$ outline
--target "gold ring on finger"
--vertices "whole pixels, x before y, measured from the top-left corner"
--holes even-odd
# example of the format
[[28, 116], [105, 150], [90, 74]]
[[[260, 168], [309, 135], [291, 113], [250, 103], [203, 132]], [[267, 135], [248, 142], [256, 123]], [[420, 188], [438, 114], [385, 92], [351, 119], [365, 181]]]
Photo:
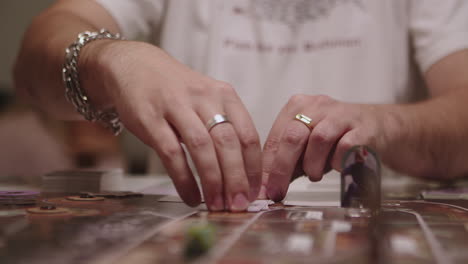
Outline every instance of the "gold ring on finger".
[[295, 116], [295, 120], [297, 120], [304, 124], [310, 129], [312, 129], [313, 128], [312, 119], [309, 117], [303, 114], [298, 114]]

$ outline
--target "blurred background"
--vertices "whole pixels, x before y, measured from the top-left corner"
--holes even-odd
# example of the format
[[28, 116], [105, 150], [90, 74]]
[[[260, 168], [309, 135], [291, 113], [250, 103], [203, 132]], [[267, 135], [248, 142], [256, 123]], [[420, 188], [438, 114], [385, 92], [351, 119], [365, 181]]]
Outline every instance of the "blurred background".
[[100, 169], [115, 168], [121, 168], [132, 174], [144, 174], [147, 170], [147, 158], [149, 150], [139, 141], [127, 132], [117, 138], [97, 125], [86, 122], [68, 122], [53, 120], [33, 109], [28, 105], [15, 97], [12, 70], [24, 33], [34, 16], [53, 3], [53, 0], [1, 0], [0, 5], [0, 181], [4, 182], [20, 180], [29, 183], [39, 183], [41, 175], [56, 170], [75, 168]]

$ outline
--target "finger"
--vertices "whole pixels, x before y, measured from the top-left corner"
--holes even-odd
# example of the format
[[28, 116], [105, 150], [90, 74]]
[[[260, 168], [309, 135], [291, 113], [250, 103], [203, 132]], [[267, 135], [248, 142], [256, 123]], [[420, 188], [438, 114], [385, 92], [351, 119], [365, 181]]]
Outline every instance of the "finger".
[[[249, 203], [248, 197], [249, 193], [249, 184], [244, 166], [244, 160], [242, 154], [241, 146], [236, 132], [231, 121], [217, 124], [211, 128], [208, 128], [215, 148], [222, 174], [224, 186], [224, 197], [225, 209], [233, 211], [243, 211], [248, 207]], [[223, 114], [224, 110], [218, 110], [224, 108], [220, 105], [210, 105], [204, 104], [197, 107], [197, 112], [202, 120], [205, 120], [205, 123], [209, 123], [216, 114]], [[227, 118], [230, 119], [229, 115]]]
[[267, 188], [267, 194], [269, 198], [275, 201], [281, 201], [286, 195], [293, 172], [294, 172], [295, 166], [306, 146], [310, 132], [309, 128], [300, 122], [293, 120], [291, 120], [287, 125], [282, 135], [276, 155], [270, 171]]
[[343, 169], [342, 166], [343, 159], [346, 152], [353, 147], [357, 145], [366, 145], [369, 141], [364, 139], [366, 138], [365, 137], [363, 133], [357, 132], [359, 131], [355, 129], [350, 131], [349, 131], [342, 136], [337, 145], [336, 148], [335, 152], [332, 159], [332, 168], [338, 171], [340, 171]]
[[244, 162], [242, 156], [241, 147], [235, 131], [231, 123], [222, 123], [212, 128], [210, 132], [213, 140], [222, 171], [224, 186], [225, 208], [234, 211], [243, 211], [248, 207], [249, 203], [248, 197], [249, 193], [249, 185], [246, 173], [244, 169]]
[[311, 181], [317, 181], [321, 180], [325, 171], [330, 153], [333, 149], [334, 145], [337, 143], [341, 136], [347, 132], [346, 124], [342, 122], [331, 122], [325, 119], [323, 120], [314, 127], [309, 137], [308, 142], [303, 161], [303, 169]]
[[[190, 206], [195, 206], [199, 205], [201, 201], [200, 192], [197, 184], [185, 158], [185, 154], [176, 135], [167, 122], [163, 118], [155, 120], [151, 120], [154, 122], [144, 121], [137, 122], [136, 119], [132, 119], [132, 122], [125, 122], [127, 128], [141, 140], [146, 144], [154, 149], [157, 153], [164, 165], [175, 186], [178, 193], [184, 202]], [[152, 124], [157, 124], [153, 128]]]
[[188, 164], [182, 147], [177, 137], [174, 132], [173, 133], [168, 125], [163, 128], [156, 129], [153, 133], [158, 136], [157, 137], [156, 151], [171, 178], [172, 179], [178, 193], [184, 202], [191, 206], [196, 206], [200, 204], [201, 200], [200, 192], [197, 184]]
[[215, 211], [224, 210], [223, 185], [223, 181], [220, 168], [218, 164], [218, 160], [211, 137], [208, 132], [205, 126], [201, 121], [197, 114], [191, 109], [183, 106], [172, 105], [170, 110], [167, 114], [167, 118], [174, 128], [178, 131], [192, 158], [200, 179], [206, 205], [208, 206], [209, 210]]
[[283, 107], [275, 121], [264, 144], [263, 148], [262, 157], [262, 181], [259, 196], [260, 199], [264, 199], [268, 197], [267, 194], [267, 188], [271, 171], [275, 158], [276, 154], [278, 150], [282, 134], [286, 125], [291, 119], [287, 110], [286, 107]]
[[299, 158], [297, 164], [296, 162], [295, 168], [292, 175], [290, 182], [294, 182], [293, 181], [301, 176], [304, 176], [305, 174], [303, 167], [304, 153], [302, 153], [302, 154]]
[[237, 99], [226, 103], [225, 108], [229, 118], [232, 123], [237, 134], [240, 142], [244, 164], [245, 172], [247, 176], [250, 188], [249, 193], [249, 200], [251, 201], [255, 200], [258, 196], [260, 189], [262, 173], [262, 155], [259, 137], [252, 120], [248, 112], [238, 97], [236, 96]]

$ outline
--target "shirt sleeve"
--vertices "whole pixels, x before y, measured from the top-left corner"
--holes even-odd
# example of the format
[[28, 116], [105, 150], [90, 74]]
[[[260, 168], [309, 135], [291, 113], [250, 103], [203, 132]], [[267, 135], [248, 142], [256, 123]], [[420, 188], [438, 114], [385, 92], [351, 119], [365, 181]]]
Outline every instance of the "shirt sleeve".
[[154, 34], [157, 30], [162, 20], [163, 12], [165, 8], [165, 0], [94, 0], [106, 9], [116, 21], [120, 28], [122, 36], [128, 39], [148, 40], [154, 37]]
[[410, 3], [410, 20], [409, 24], [412, 41], [415, 52], [416, 60], [420, 67], [422, 72], [426, 72], [431, 66], [439, 60], [452, 53], [458, 51], [468, 48], [468, 1], [464, 0], [412, 0]]

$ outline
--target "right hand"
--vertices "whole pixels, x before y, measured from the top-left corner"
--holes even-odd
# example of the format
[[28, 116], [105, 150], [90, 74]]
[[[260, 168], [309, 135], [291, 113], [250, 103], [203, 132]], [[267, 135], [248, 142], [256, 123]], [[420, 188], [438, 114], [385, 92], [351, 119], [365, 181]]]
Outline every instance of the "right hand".
[[[257, 197], [261, 180], [261, 151], [258, 134], [248, 112], [233, 88], [229, 84], [212, 79], [194, 71], [179, 62], [157, 47], [142, 42], [122, 41], [103, 41], [94, 42], [82, 52], [83, 62], [80, 66], [87, 80], [93, 80], [99, 83], [83, 82], [83, 86], [97, 105], [111, 105], [115, 107], [125, 127], [158, 153], [180, 196], [190, 206], [199, 205], [201, 198], [195, 179], [189, 167], [181, 142], [185, 144], [193, 160], [200, 179], [205, 201], [209, 209], [213, 211], [225, 210], [238, 211], [245, 210], [251, 201]], [[208, 131], [205, 123], [216, 114], [226, 114], [231, 121], [219, 124]]]

